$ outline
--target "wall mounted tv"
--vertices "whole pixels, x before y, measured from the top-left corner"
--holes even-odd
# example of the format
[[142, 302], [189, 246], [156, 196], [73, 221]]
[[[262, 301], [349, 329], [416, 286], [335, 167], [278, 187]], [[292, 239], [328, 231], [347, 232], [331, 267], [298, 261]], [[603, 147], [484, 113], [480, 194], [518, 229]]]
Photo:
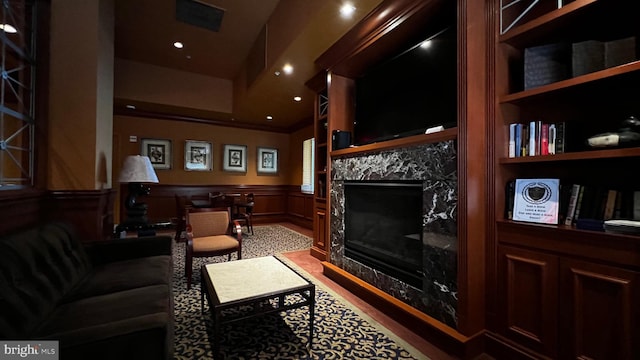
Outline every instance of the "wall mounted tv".
[[354, 145], [360, 145], [425, 133], [426, 129], [441, 125], [445, 128], [455, 127], [457, 123], [457, 45], [455, 24], [425, 35], [421, 41], [388, 60], [372, 68], [362, 76], [356, 79], [355, 114], [353, 141]]

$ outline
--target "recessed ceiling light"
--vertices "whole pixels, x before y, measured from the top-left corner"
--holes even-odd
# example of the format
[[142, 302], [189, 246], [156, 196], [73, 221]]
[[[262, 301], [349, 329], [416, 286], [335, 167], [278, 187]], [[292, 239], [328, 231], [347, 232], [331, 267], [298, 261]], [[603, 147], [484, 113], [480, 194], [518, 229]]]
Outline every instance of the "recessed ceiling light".
[[135, 105], [127, 104], [126, 107], [128, 109], [136, 109], [136, 106]]
[[179, 48], [177, 49], [182, 49], [184, 45], [180, 42], [178, 41], [173, 43], [174, 47]]
[[191, 59], [191, 55], [186, 55], [186, 59], [190, 60]]
[[266, 117], [267, 121], [270, 121], [274, 118], [270, 115], [269, 115]]
[[340, 9], [340, 13], [343, 18], [349, 18], [352, 16], [356, 9], [351, 3], [346, 3], [342, 5]]
[[0, 30], [2, 30], [6, 32], [7, 33], [17, 33], [17, 29], [11, 25], [7, 24], [0, 24]]
[[303, 99], [299, 96], [295, 96], [293, 99], [294, 101], [299, 102]]
[[280, 71], [276, 71], [273, 73], [277, 76], [279, 76], [281, 74]]
[[285, 64], [282, 69], [285, 74], [291, 74], [293, 71], [293, 66], [290, 64]]

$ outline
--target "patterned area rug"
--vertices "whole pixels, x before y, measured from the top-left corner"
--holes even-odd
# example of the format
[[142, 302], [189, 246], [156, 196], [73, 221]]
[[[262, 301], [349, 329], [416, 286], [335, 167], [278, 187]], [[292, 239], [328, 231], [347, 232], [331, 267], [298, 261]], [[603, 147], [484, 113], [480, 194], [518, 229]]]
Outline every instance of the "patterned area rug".
[[[221, 344], [221, 351], [225, 359], [429, 359], [414, 348], [407, 344], [319, 282], [306, 272], [280, 254], [290, 251], [309, 249], [312, 239], [280, 225], [254, 226], [254, 235], [245, 235], [243, 239], [243, 258], [275, 255], [316, 285], [316, 296], [314, 336], [310, 353], [307, 347], [308, 343], [309, 320], [307, 307], [255, 318], [223, 326]], [[184, 273], [184, 243], [177, 243], [174, 247], [175, 350], [174, 359], [213, 359], [209, 338], [211, 326], [208, 306], [205, 302], [205, 314], [201, 314], [200, 299], [200, 278], [199, 269], [202, 264], [226, 261], [226, 256], [194, 260], [194, 276], [191, 289], [187, 291]]]

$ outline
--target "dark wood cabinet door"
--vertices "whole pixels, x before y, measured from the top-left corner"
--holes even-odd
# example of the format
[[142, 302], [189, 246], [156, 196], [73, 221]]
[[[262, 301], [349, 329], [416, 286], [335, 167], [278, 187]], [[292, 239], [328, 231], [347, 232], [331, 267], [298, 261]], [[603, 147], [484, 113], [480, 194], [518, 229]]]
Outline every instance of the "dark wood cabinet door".
[[498, 253], [499, 268], [498, 289], [498, 315], [499, 331], [506, 337], [542, 355], [555, 358], [557, 353], [557, 302], [558, 288], [557, 284], [558, 264], [558, 256], [507, 246], [499, 246]]
[[327, 257], [327, 253], [328, 249], [326, 245], [327, 239], [327, 233], [326, 210], [320, 207], [316, 207], [314, 217], [314, 230], [313, 245], [311, 249], [311, 255], [323, 261], [325, 261]]
[[562, 259], [560, 267], [560, 309], [561, 327], [560, 350], [562, 359], [640, 359], [639, 313], [638, 308], [640, 302], [638, 280], [639, 273], [620, 268], [568, 259]]

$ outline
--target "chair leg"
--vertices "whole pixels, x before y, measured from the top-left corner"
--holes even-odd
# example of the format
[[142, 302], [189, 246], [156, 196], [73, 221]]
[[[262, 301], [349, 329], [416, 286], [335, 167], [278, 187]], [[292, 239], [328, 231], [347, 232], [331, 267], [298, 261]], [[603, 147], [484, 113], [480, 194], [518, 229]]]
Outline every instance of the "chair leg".
[[193, 260], [191, 256], [187, 255], [185, 259], [185, 271], [187, 282], [187, 289], [190, 289], [191, 285], [192, 277], [192, 268]]

